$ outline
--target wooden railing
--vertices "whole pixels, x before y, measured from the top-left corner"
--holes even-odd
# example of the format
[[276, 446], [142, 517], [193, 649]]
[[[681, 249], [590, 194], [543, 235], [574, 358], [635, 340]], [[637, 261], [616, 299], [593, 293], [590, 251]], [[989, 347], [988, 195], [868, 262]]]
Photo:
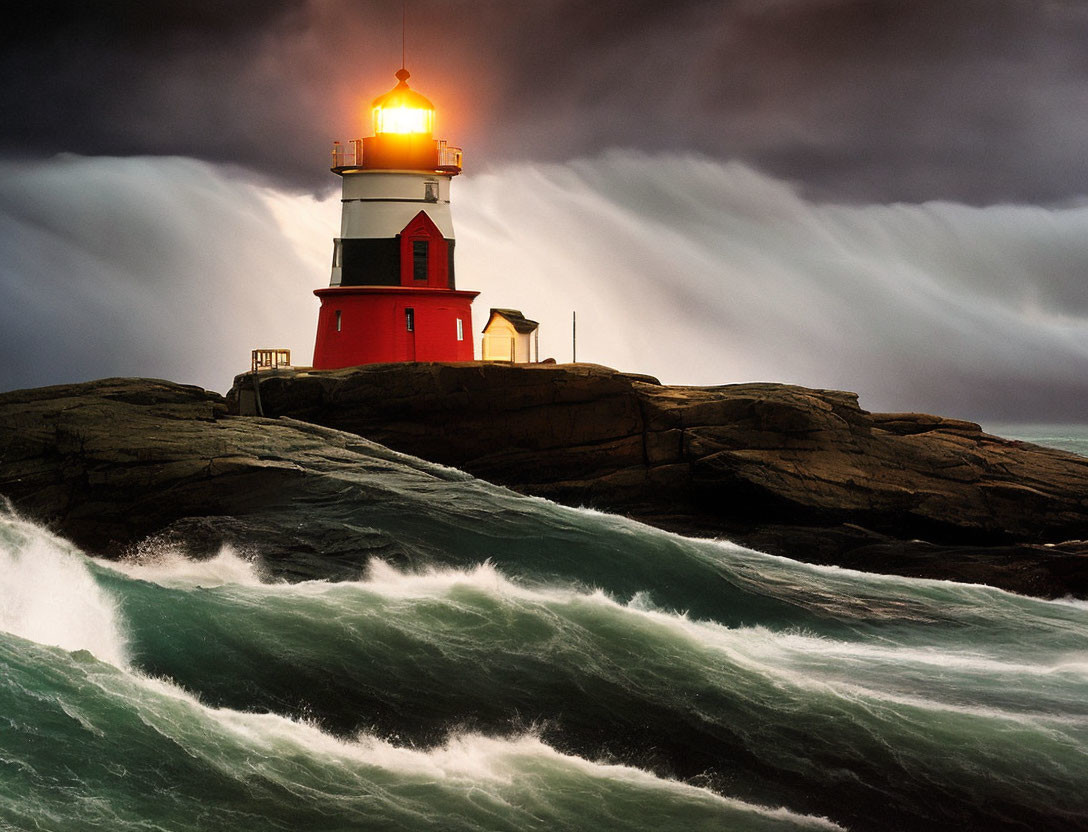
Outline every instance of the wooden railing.
[[277, 369], [291, 366], [291, 354], [289, 349], [253, 349], [251, 355], [251, 371]]

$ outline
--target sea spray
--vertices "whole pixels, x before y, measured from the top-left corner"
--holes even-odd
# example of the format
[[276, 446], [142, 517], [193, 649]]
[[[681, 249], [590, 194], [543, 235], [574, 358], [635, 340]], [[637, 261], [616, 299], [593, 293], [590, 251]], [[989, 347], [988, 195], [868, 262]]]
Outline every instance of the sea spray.
[[70, 650], [86, 650], [102, 660], [120, 667], [127, 665], [127, 650], [115, 601], [94, 579], [86, 564], [71, 546], [39, 527], [18, 517], [7, 507], [0, 507], [0, 630], [29, 640]]
[[234, 547], [224, 544], [213, 558], [195, 559], [187, 555], [183, 546], [175, 541], [165, 542], [152, 539], [141, 544], [136, 551], [121, 559], [109, 561], [102, 559], [97, 561], [100, 565], [141, 580], [154, 582], [167, 586], [219, 586], [229, 584], [257, 586], [266, 581], [266, 575], [255, 557], [242, 557]]

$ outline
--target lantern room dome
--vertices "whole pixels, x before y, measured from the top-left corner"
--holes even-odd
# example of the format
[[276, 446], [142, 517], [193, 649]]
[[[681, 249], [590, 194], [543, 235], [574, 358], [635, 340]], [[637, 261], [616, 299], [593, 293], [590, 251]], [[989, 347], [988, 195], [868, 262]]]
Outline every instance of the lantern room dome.
[[409, 88], [407, 81], [411, 74], [403, 67], [395, 75], [398, 80], [397, 85], [387, 93], [374, 99], [371, 105], [373, 117], [373, 127], [375, 135], [386, 133], [403, 134], [431, 134], [433, 130], [435, 108], [431, 101], [421, 94]]

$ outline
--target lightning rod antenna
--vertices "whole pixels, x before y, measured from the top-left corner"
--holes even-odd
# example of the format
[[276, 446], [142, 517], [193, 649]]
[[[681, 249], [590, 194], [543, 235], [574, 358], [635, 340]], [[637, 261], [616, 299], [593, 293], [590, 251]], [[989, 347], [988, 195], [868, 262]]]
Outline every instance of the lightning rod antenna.
[[406, 69], [406, 22], [407, 0], [402, 4], [402, 69]]

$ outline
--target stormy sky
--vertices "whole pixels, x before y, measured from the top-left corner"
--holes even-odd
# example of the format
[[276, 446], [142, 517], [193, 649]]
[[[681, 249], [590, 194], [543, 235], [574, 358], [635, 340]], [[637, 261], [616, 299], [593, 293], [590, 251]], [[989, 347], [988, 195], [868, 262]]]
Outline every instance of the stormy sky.
[[[526, 159], [558, 161], [618, 146], [654, 151], [693, 151], [724, 160], [742, 160], [772, 175], [803, 183], [817, 198], [872, 201], [947, 199], [976, 203], [1003, 201], [1056, 202], [1088, 193], [1088, 4], [1075, 0], [659, 0], [531, 0], [523, 3], [413, 0], [408, 4], [409, 66], [432, 98], [443, 104], [439, 123], [485, 166]], [[0, 150], [11, 155], [47, 156], [61, 150], [84, 154], [175, 154], [244, 165], [289, 187], [325, 189], [329, 180], [313, 149], [357, 129], [360, 104], [386, 85], [400, 58], [400, 2], [268, 0], [46, 2], [23, 5], [23, 15], [2, 29]]]
[[[466, 147], [466, 174], [454, 185], [460, 283], [484, 290], [476, 306], [522, 304], [545, 323], [547, 349], [563, 360], [570, 307], [586, 321], [584, 357], [685, 382], [780, 380], [855, 389], [872, 408], [929, 409], [969, 417], [1079, 420], [1088, 386], [1088, 236], [1081, 207], [1088, 188], [1088, 3], [1056, 0], [740, 0], [733, 2], [409, 1], [408, 62], [414, 84], [439, 105], [438, 133]], [[149, 2], [29, 3], [0, 32], [0, 389], [118, 373], [165, 374], [222, 389], [252, 341], [284, 341], [306, 353], [317, 307], [309, 292], [327, 281], [327, 248], [336, 226], [335, 179], [327, 170], [328, 143], [365, 133], [365, 104], [391, 85], [399, 63], [402, 2]]]

